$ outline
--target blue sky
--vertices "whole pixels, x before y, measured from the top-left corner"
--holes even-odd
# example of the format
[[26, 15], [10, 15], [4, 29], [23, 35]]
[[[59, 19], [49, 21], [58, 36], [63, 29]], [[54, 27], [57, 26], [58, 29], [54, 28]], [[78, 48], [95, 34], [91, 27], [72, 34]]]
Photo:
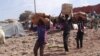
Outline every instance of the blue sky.
[[[20, 14], [26, 10], [29, 10], [34, 12], [34, 0], [0, 0], [0, 20], [11, 19], [18, 19]], [[46, 14], [55, 15], [53, 16], [58, 16], [60, 12], [61, 8], [61, 5], [64, 3], [69, 3], [73, 4], [73, 7], [78, 7], [90, 5], [100, 4], [100, 0], [36, 0], [37, 6], [37, 12], [45, 12]]]

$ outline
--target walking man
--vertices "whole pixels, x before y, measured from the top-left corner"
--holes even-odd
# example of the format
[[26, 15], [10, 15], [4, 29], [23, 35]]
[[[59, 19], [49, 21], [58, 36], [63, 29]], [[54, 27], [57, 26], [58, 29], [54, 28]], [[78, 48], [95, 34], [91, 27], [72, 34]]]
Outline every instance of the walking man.
[[66, 18], [62, 20], [64, 21], [63, 24], [63, 41], [65, 52], [68, 52], [69, 51], [68, 46], [68, 40], [71, 28], [71, 19], [67, 19], [69, 18], [69, 15], [66, 14], [65, 17]]
[[83, 47], [83, 41], [84, 29], [84, 24], [81, 17], [77, 18], [79, 19], [78, 22], [79, 20], [78, 25], [78, 29], [76, 39], [77, 47], [78, 49]]

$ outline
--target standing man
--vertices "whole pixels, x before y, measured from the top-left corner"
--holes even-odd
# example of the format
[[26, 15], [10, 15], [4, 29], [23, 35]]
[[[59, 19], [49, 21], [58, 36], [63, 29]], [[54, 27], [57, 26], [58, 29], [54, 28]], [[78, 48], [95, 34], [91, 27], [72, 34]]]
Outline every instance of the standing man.
[[81, 16], [80, 18], [79, 16], [78, 21], [79, 21], [78, 24], [78, 28], [76, 40], [77, 46], [78, 49], [83, 47], [83, 41], [84, 29], [84, 24]]

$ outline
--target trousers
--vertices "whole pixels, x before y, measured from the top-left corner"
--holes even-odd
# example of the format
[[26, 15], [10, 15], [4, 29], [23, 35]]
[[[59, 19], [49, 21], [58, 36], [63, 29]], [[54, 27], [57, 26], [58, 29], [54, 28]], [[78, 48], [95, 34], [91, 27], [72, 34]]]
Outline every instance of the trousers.
[[37, 56], [38, 54], [38, 49], [40, 49], [40, 56], [44, 56], [43, 53], [44, 55], [44, 50], [45, 44], [43, 44], [39, 43], [38, 39], [35, 44], [34, 48], [33, 52], [34, 50], [34, 56]]
[[83, 38], [84, 32], [79, 31], [78, 30], [76, 39], [77, 47], [78, 49], [83, 47]]

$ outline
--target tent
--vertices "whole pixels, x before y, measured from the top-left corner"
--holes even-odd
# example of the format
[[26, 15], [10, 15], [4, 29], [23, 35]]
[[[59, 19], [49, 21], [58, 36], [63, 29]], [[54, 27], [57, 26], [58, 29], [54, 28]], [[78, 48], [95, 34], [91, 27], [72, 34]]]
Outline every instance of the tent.
[[2, 26], [5, 33], [6, 38], [7, 37], [9, 37], [16, 36], [14, 37], [24, 36], [25, 34], [24, 30], [21, 23], [15, 20], [11, 21], [13, 22], [7, 23], [0, 23], [1, 27]]

